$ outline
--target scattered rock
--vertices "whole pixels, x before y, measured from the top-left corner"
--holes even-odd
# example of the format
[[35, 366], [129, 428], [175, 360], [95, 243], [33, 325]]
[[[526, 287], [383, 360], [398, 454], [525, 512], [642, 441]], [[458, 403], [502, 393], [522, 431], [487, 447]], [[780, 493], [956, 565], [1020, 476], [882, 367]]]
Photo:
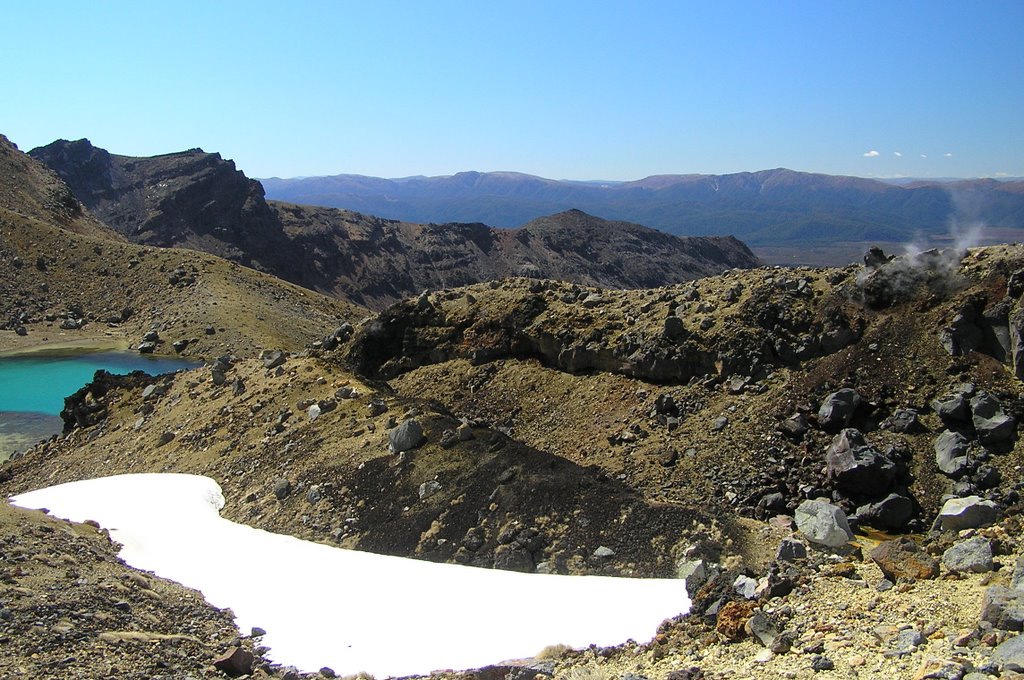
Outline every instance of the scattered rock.
[[408, 418], [388, 433], [389, 447], [392, 453], [397, 453], [414, 449], [421, 445], [425, 438], [422, 427], [417, 420], [413, 418]]
[[685, 589], [691, 598], [695, 596], [700, 588], [717, 572], [716, 567], [703, 559], [681, 561], [677, 568], [677, 578], [682, 579], [685, 585]]
[[899, 409], [881, 423], [879, 427], [893, 432], [903, 434], [911, 434], [923, 431], [922, 427], [919, 420], [919, 414], [916, 410], [910, 409]]
[[935, 458], [937, 466], [943, 473], [955, 478], [959, 478], [968, 472], [970, 467], [968, 453], [970, 444], [967, 438], [958, 432], [946, 430], [937, 437], [934, 443]]
[[847, 544], [854, 536], [849, 526], [845, 513], [837, 506], [822, 500], [805, 500], [797, 509], [795, 515], [795, 521], [799, 530], [813, 542], [831, 547], [837, 547]]
[[962, 680], [964, 673], [964, 668], [962, 664], [954, 661], [930, 658], [926, 658], [922, 663], [918, 670], [913, 676], [913, 680]]
[[507, 545], [499, 545], [494, 552], [494, 567], [498, 569], [528, 573], [533, 572], [535, 568], [535, 563], [532, 555], [527, 549], [509, 544]]
[[1005, 641], [999, 645], [993, 650], [991, 658], [992, 662], [998, 665], [1001, 670], [1010, 670], [1018, 672], [1024, 672], [1024, 635], [1019, 635]]
[[861, 401], [861, 397], [854, 389], [844, 388], [828, 395], [823, 402], [818, 413], [818, 421], [820, 426], [827, 430], [838, 430], [846, 427], [850, 422]]
[[418, 495], [421, 500], [428, 498], [439, 492], [442, 488], [441, 484], [436, 480], [429, 480], [419, 485], [418, 491]]
[[928, 579], [937, 577], [939, 573], [939, 563], [927, 553], [912, 539], [904, 537], [893, 540], [882, 542], [870, 552], [870, 557], [879, 567], [887, 579], [894, 582], [900, 579]]
[[834, 670], [835, 666], [833, 661], [824, 655], [816, 655], [812, 658], [811, 667], [814, 672], [818, 672]]
[[219, 670], [232, 677], [236, 677], [252, 673], [253, 669], [254, 657], [250, 652], [241, 647], [232, 647], [214, 661], [214, 666]]
[[931, 402], [932, 408], [944, 422], [965, 423], [971, 421], [971, 412], [969, 400], [975, 389], [973, 384], [962, 384], [952, 392], [945, 394]]
[[906, 496], [896, 493], [891, 493], [880, 501], [859, 507], [856, 514], [858, 520], [877, 528], [895, 530], [902, 529], [913, 516], [914, 512], [914, 502]]
[[896, 639], [896, 651], [904, 653], [911, 653], [925, 642], [925, 638], [920, 631], [913, 629], [904, 629], [899, 632]]
[[794, 440], [800, 440], [809, 429], [809, 423], [805, 415], [798, 412], [792, 415], [782, 422], [778, 430], [785, 436]]
[[943, 564], [952, 571], [982, 573], [991, 571], [993, 567], [993, 555], [990, 540], [978, 536], [957, 543], [943, 553], [942, 560]]
[[1024, 591], [1024, 557], [1021, 557], [1016, 560], [1012, 574], [1011, 581], [1011, 588], [1018, 590]]
[[610, 548], [606, 546], [600, 546], [591, 554], [596, 558], [601, 559], [605, 559], [613, 557], [615, 555], [615, 551]]
[[758, 584], [757, 580], [745, 575], [738, 575], [733, 584], [733, 588], [735, 592], [745, 599], [752, 600], [756, 598], [756, 593]]
[[981, 391], [970, 400], [970, 405], [972, 421], [980, 441], [984, 444], [996, 444], [1011, 440], [1014, 435], [1015, 423], [1013, 418], [1005, 414], [999, 401], [987, 392]]
[[780, 543], [776, 555], [776, 559], [780, 561], [793, 562], [796, 560], [806, 559], [807, 555], [807, 548], [802, 542], [792, 538], [785, 538]]
[[388, 411], [388, 407], [382, 399], [373, 397], [367, 405], [369, 417], [376, 417]]
[[836, 435], [826, 452], [827, 476], [834, 480], [838, 487], [851, 493], [866, 495], [880, 495], [889, 489], [895, 476], [895, 463], [868, 444], [861, 433], [853, 428], [846, 428]]
[[754, 603], [749, 601], [730, 601], [721, 607], [718, 613], [716, 621], [716, 631], [725, 638], [732, 641], [739, 641], [745, 636], [746, 624], [754, 608]]
[[779, 630], [773, 621], [763, 611], [756, 611], [745, 625], [745, 632], [756, 640], [766, 648], [771, 648], [776, 638], [779, 634]]
[[994, 627], [1004, 630], [1021, 631], [1024, 626], [1024, 592], [1002, 586], [991, 586], [985, 590], [982, 606], [981, 620], [991, 623]]
[[273, 485], [273, 493], [278, 500], [283, 500], [290, 495], [292, 488], [290, 481], [286, 478], [278, 478]]
[[987, 526], [993, 523], [997, 517], [997, 506], [993, 501], [984, 500], [977, 496], [970, 496], [963, 498], [954, 498], [946, 501], [939, 513], [937, 523], [942, 530], [951, 531]]
[[286, 359], [286, 353], [280, 350], [274, 350], [270, 351], [265, 351], [260, 355], [265, 369], [272, 369], [284, 364]]

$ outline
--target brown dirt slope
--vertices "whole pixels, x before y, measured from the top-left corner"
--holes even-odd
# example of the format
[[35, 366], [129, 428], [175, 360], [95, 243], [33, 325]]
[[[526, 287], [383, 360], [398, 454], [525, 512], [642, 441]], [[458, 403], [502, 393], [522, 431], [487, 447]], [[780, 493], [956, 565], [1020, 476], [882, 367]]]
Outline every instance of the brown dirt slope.
[[[173, 342], [186, 340], [187, 346], [178, 353], [187, 356], [215, 356], [226, 353], [250, 354], [260, 347], [300, 347], [320, 339], [345, 321], [355, 322], [367, 315], [365, 310], [350, 303], [323, 296], [211, 255], [190, 250], [143, 247], [112, 238], [74, 233], [49, 216], [31, 217], [32, 203], [19, 193], [20, 209], [0, 212], [0, 330], [0, 351], [73, 344], [127, 347], [137, 345], [145, 331], [157, 330], [162, 340], [158, 353], [174, 354]], [[26, 168], [37, 170], [34, 160]], [[13, 181], [1, 185], [11, 190]], [[23, 327], [25, 335], [12, 332]]]
[[212, 664], [239, 636], [230, 612], [213, 609], [197, 592], [126, 567], [116, 556], [118, 547], [99, 529], [49, 518], [39, 511], [25, 511], [2, 503], [0, 511], [0, 632], [5, 653], [0, 656], [0, 676], [7, 678], [123, 678], [224, 677]]
[[73, 193], [58, 177], [55, 173], [44, 165], [32, 160], [4, 136], [0, 134], [0, 214], [7, 218], [15, 217], [32, 218], [47, 223], [57, 224], [73, 232], [117, 239], [121, 237], [85, 210]]

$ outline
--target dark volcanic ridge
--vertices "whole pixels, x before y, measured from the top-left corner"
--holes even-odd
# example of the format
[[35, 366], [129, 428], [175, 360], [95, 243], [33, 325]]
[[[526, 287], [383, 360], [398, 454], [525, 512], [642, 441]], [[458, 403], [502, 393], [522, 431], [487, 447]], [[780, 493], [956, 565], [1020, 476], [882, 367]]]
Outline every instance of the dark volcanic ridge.
[[419, 292], [521, 275], [617, 288], [632, 288], [674, 284], [736, 267], [755, 267], [759, 262], [744, 244], [731, 237], [679, 238], [634, 224], [608, 221], [573, 210], [538, 219], [518, 230], [495, 229], [480, 223], [418, 224], [384, 219], [354, 212], [265, 201], [262, 186], [236, 169], [233, 162], [197, 149], [147, 158], [116, 156], [85, 141], [61, 141], [33, 150], [29, 155], [54, 169], [89, 210], [125, 238], [140, 244], [201, 250], [265, 271], [299, 285], [377, 309]]

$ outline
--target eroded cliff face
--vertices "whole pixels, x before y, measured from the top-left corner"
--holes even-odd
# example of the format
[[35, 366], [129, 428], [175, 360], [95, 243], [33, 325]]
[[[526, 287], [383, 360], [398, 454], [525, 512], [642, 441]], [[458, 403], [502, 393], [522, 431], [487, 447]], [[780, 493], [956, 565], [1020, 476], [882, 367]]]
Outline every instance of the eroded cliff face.
[[377, 309], [418, 293], [514, 276], [528, 276], [619, 288], [651, 287], [682, 282], [732, 268], [757, 266], [758, 260], [741, 242], [729, 237], [680, 238], [630, 223], [608, 221], [572, 210], [536, 220], [518, 230], [495, 229], [482, 224], [417, 224], [388, 220], [345, 210], [317, 208], [265, 201], [262, 186], [235, 168], [234, 163], [198, 149], [145, 158], [112, 155], [85, 140], [61, 141], [33, 150], [30, 155], [53, 168], [88, 209], [126, 238], [145, 245], [185, 247], [209, 252], [270, 273], [288, 281]]
[[266, 271], [279, 272], [292, 265], [287, 256], [287, 241], [274, 214], [264, 201], [262, 186], [236, 169], [233, 162], [198, 149], [145, 158], [114, 155], [83, 140], [71, 142], [62, 140], [30, 151], [30, 155], [55, 170], [84, 205], [101, 220], [127, 238], [139, 244], [166, 247], [186, 247], [205, 251]]

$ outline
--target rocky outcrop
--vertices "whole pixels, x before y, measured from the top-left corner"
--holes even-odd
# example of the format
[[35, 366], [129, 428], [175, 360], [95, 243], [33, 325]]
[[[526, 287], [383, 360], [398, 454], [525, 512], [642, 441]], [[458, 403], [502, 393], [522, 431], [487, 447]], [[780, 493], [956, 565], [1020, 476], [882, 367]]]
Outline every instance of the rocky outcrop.
[[65, 404], [60, 416], [64, 422], [64, 431], [67, 432], [77, 427], [88, 428], [106, 419], [108, 406], [105, 399], [110, 390], [128, 388], [140, 388], [152, 384], [155, 379], [150, 375], [142, 371], [135, 371], [126, 375], [116, 375], [100, 369], [95, 374], [92, 381], [65, 399]]
[[[659, 383], [684, 383], [695, 378], [722, 380], [734, 376], [756, 378], [779, 366], [791, 365], [840, 350], [856, 340], [860, 331], [856, 319], [835, 308], [815, 309], [810, 299], [787, 287], [787, 278], [748, 291], [725, 277], [649, 291], [639, 298], [628, 292], [596, 289], [547, 281], [520, 279], [427, 295], [392, 306], [357, 328], [346, 350], [349, 361], [359, 373], [387, 379], [416, 368], [461, 357], [477, 364], [504, 358], [541, 358], [546, 364], [574, 374], [591, 371], [616, 373]], [[696, 328], [685, 323], [679, 313], [695, 310], [705, 318]], [[729, 311], [729, 324], [718, 324], [712, 319]], [[594, 326], [596, 317], [610, 320]], [[741, 380], [736, 389], [745, 390]]]
[[[91, 212], [116, 231], [135, 243], [165, 247], [185, 247], [204, 251], [296, 281], [302, 268], [276, 216], [264, 200], [262, 186], [236, 169], [233, 162], [199, 149], [145, 158], [130, 157], [111, 154], [84, 139], [72, 142], [62, 140], [31, 150], [29, 155], [52, 168]], [[281, 276], [291, 269], [292, 276]]]

